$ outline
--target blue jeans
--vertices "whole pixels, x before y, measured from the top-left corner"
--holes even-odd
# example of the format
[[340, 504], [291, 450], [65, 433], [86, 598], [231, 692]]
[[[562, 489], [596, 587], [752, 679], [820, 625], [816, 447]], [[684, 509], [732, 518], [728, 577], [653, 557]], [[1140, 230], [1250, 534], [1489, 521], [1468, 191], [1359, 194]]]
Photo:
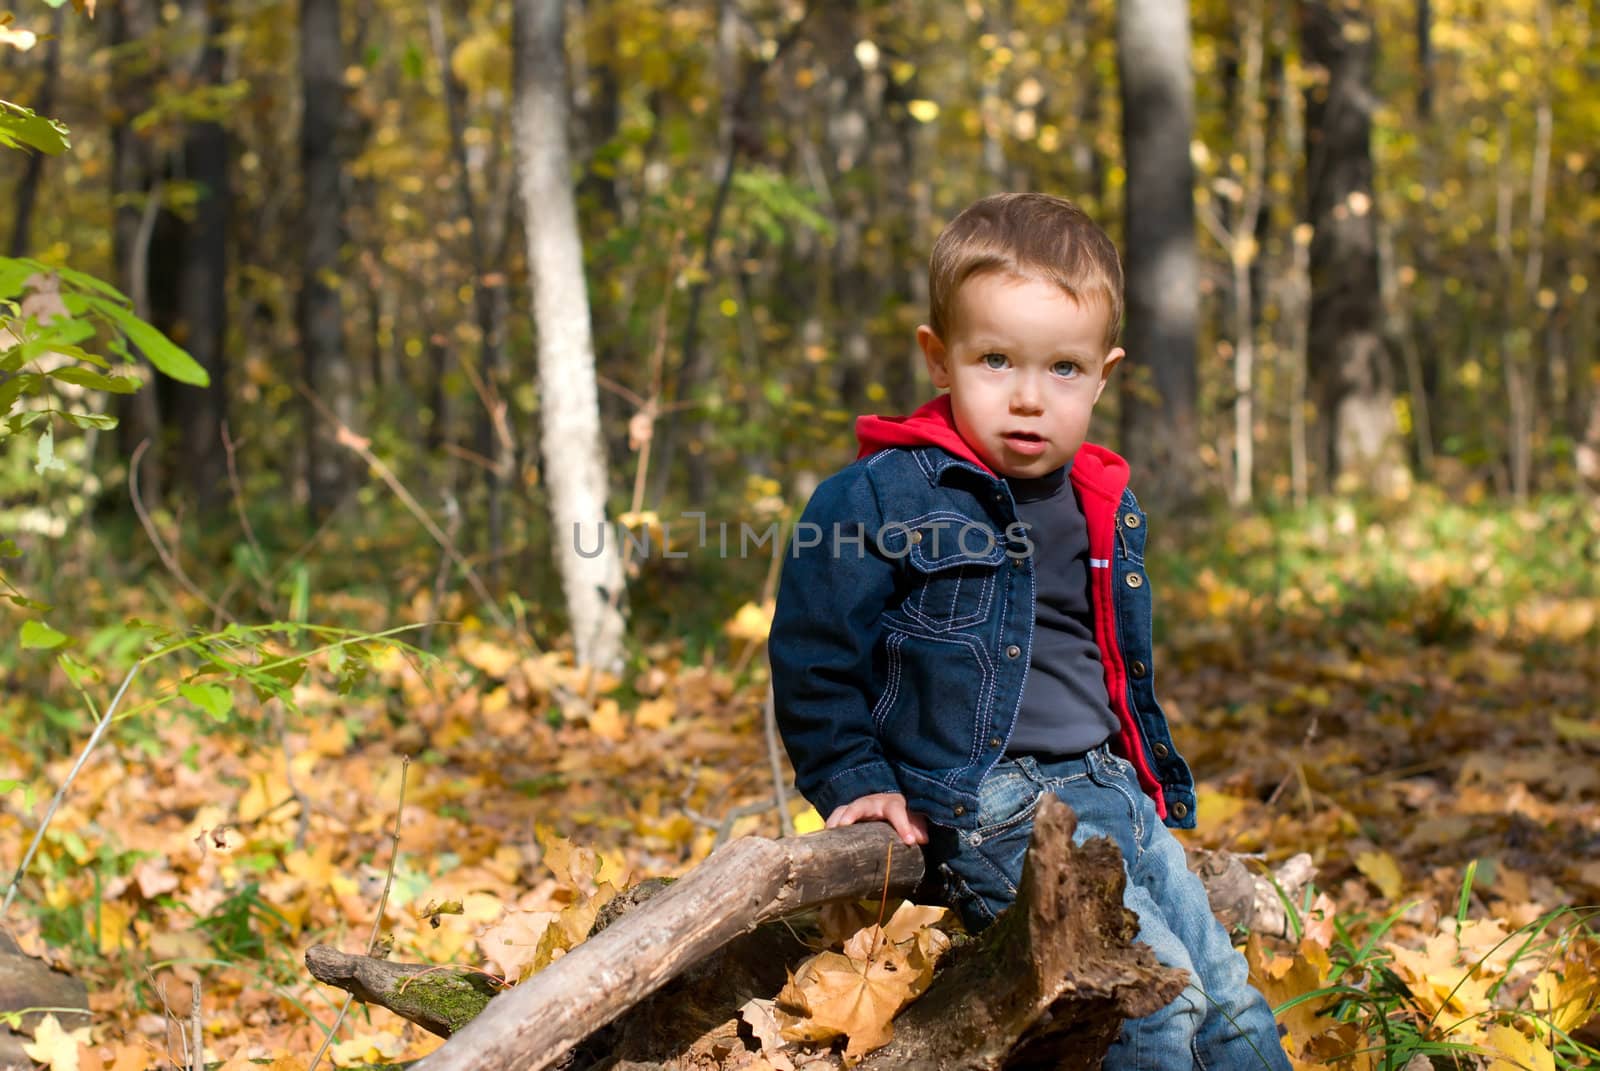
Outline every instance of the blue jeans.
[[1069, 805], [1077, 815], [1076, 844], [1097, 836], [1109, 837], [1120, 849], [1127, 878], [1123, 903], [1139, 917], [1138, 940], [1150, 946], [1161, 964], [1187, 971], [1191, 982], [1173, 1003], [1146, 1018], [1125, 1021], [1120, 1037], [1104, 1057], [1106, 1069], [1289, 1069], [1269, 1005], [1248, 982], [1248, 967], [1211, 911], [1203, 884], [1187, 869], [1184, 849], [1157, 816], [1152, 801], [1139, 789], [1133, 767], [1103, 746], [1080, 757], [1044, 763], [1029, 757], [1002, 760], [981, 784], [979, 827], [970, 833], [932, 825], [927, 853], [931, 879], [975, 933], [1014, 901], [1039, 797], [1048, 791]]

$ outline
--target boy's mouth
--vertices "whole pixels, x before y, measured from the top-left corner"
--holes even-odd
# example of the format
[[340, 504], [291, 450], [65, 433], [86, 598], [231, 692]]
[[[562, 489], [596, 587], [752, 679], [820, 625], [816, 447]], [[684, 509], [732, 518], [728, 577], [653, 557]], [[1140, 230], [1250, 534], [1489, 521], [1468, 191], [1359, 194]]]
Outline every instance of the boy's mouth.
[[1045, 439], [1034, 433], [1018, 431], [1004, 433], [1002, 437], [1007, 446], [1019, 453], [1032, 455], [1042, 453], [1046, 445]]

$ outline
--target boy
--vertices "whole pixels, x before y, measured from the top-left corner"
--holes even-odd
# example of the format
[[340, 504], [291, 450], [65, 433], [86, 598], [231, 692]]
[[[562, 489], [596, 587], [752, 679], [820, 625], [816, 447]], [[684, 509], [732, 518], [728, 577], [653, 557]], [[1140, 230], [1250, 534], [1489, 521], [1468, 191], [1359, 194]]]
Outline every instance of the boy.
[[1270, 1010], [1254, 989], [1167, 825], [1193, 826], [1193, 779], [1175, 748], [1152, 687], [1150, 599], [1144, 569], [1144, 516], [1127, 487], [1128, 466], [1115, 453], [1084, 442], [1094, 405], [1124, 351], [1114, 346], [1122, 312], [1122, 268], [1110, 239], [1070, 202], [1041, 194], [1003, 194], [973, 203], [941, 233], [930, 257], [930, 320], [916, 334], [939, 397], [905, 418], [862, 417], [858, 461], [821, 484], [804, 513], [782, 576], [769, 648], [779, 724], [802, 791], [833, 828], [871, 819], [888, 822], [905, 843], [925, 845], [929, 874], [972, 931], [983, 928], [1014, 899], [1039, 795], [1054, 792], [1079, 816], [1076, 837], [1109, 836], [1119, 845], [1128, 877], [1125, 900], [1161, 963], [1188, 970], [1192, 984], [1167, 1009], [1125, 1025], [1104, 1066], [1123, 1068], [1288, 1068]]

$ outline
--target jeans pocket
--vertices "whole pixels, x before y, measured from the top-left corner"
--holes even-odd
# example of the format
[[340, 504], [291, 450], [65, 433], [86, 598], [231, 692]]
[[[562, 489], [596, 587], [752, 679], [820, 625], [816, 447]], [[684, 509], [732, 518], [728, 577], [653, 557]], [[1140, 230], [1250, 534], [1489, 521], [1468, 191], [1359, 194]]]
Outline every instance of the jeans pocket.
[[1003, 772], [993, 773], [983, 781], [979, 791], [978, 827], [966, 838], [969, 845], [977, 845], [1000, 835], [1022, 823], [1031, 820], [1038, 805], [1040, 790], [1038, 784], [1017, 769], [1010, 769]]
[[975, 934], [994, 922], [997, 916], [984, 897], [977, 894], [960, 874], [947, 864], [940, 864], [938, 868], [940, 879], [939, 885], [944, 902], [959, 914], [968, 932]]

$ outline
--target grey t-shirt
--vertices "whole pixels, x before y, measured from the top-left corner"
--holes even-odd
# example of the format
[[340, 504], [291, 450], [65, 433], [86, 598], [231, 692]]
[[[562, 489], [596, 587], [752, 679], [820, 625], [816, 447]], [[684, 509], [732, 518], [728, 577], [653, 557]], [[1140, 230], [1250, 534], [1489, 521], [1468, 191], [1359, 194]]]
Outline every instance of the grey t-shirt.
[[1098, 645], [1095, 640], [1090, 596], [1089, 543], [1086, 522], [1068, 476], [1069, 465], [1045, 476], [1031, 479], [1006, 478], [1017, 504], [1018, 518], [1027, 525], [1033, 547], [1036, 588], [1036, 617], [1029, 670], [1016, 723], [1007, 746], [1007, 755], [1055, 755], [1082, 752], [1098, 746], [1120, 729], [1108, 699]]

